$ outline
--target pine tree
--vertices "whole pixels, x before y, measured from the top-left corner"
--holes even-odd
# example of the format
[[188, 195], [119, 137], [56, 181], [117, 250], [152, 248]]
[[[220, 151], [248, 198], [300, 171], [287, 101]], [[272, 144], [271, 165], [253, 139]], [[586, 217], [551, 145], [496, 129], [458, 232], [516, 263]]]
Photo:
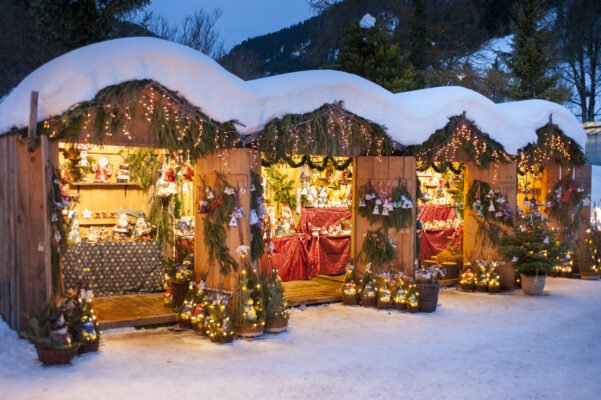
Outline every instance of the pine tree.
[[415, 85], [413, 67], [408, 61], [408, 55], [400, 53], [398, 44], [392, 43], [391, 37], [387, 33], [384, 27], [377, 25], [370, 28], [361, 28], [358, 22], [354, 22], [347, 31], [345, 41], [339, 53], [337, 61], [328, 68], [352, 73], [363, 77], [395, 93], [413, 89]]
[[427, 67], [427, 24], [426, 5], [424, 0], [413, 0], [412, 9], [413, 7], [413, 16], [409, 33], [410, 39], [410, 55], [409, 59], [411, 63], [416, 70], [416, 88], [422, 88], [426, 87], [426, 81], [423, 73]]
[[509, 97], [514, 100], [519, 100], [537, 98], [563, 103], [569, 98], [569, 90], [559, 83], [560, 75], [557, 71], [558, 51], [550, 25], [546, 21], [545, 10], [543, 6], [543, 0], [524, 0], [514, 7], [511, 29], [515, 36], [512, 51], [503, 55], [504, 59], [512, 74], [512, 78], [509, 85]]

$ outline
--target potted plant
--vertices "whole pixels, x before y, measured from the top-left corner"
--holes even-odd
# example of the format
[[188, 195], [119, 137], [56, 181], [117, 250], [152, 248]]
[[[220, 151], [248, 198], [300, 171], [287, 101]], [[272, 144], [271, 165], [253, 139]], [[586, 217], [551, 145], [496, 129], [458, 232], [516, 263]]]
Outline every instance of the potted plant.
[[498, 262], [492, 261], [489, 268], [488, 275], [488, 288], [487, 288], [489, 293], [496, 293], [500, 292], [501, 288], [500, 281], [500, 276], [498, 270]]
[[273, 268], [270, 272], [263, 272], [262, 286], [264, 290], [263, 296], [265, 300], [266, 317], [265, 326], [265, 332], [274, 333], [279, 333], [285, 331], [287, 328], [289, 315], [286, 309], [286, 301], [282, 281], [277, 272], [277, 269]]
[[406, 304], [406, 310], [410, 313], [415, 313], [419, 311], [420, 307], [420, 296], [416, 288], [416, 286], [412, 281], [407, 285], [405, 302]]
[[419, 310], [423, 312], [435, 312], [438, 300], [439, 286], [438, 280], [444, 277], [446, 271], [437, 264], [426, 268], [420, 268], [415, 271], [415, 284], [417, 292], [419, 295]]
[[92, 305], [93, 297], [93, 291], [79, 286], [77, 290], [70, 290], [64, 305], [65, 317], [71, 337], [73, 342], [80, 343], [79, 354], [98, 351], [100, 342], [100, 337], [101, 333]]
[[234, 297], [233, 326], [236, 335], [249, 338], [261, 336], [264, 331], [266, 315], [264, 306], [263, 293], [256, 269], [252, 269], [248, 270], [244, 268], [239, 276], [237, 287]]
[[70, 335], [63, 315], [60, 310], [54, 310], [51, 314], [51, 307], [48, 305], [35, 311], [33, 315], [27, 317], [28, 326], [21, 336], [29, 340], [35, 345], [39, 360], [45, 365], [68, 364], [79, 350], [79, 343], [73, 343]]
[[182, 304], [178, 310], [177, 317], [178, 323], [181, 328], [192, 328], [192, 317], [197, 305], [197, 286], [195, 282], [189, 281], [188, 287], [186, 295], [184, 300]]
[[555, 232], [548, 228], [546, 221], [542, 216], [533, 210], [529, 210], [521, 216], [516, 225], [513, 236], [506, 234], [501, 241], [500, 251], [506, 259], [513, 261], [515, 270], [519, 273], [521, 286], [524, 293], [531, 295], [542, 295], [547, 274], [553, 269], [555, 262], [563, 251], [560, 243], [556, 241]]
[[171, 291], [172, 306], [177, 309], [181, 307], [188, 293], [189, 283], [193, 275], [193, 260], [191, 257], [187, 257], [182, 263], [176, 263], [174, 260], [170, 259], [165, 260], [165, 264], [166, 274], [168, 278]]
[[377, 309], [387, 309], [392, 308], [392, 296], [389, 284], [389, 278], [390, 277], [386, 276], [383, 281], [380, 285], [378, 289], [377, 302]]
[[377, 303], [377, 291], [373, 279], [373, 275], [371, 269], [371, 265], [372, 264], [368, 263], [364, 272], [363, 278], [361, 282], [361, 305], [364, 307], [375, 307]]
[[471, 264], [469, 262], [460, 276], [459, 288], [464, 291], [473, 292], [476, 286], [475, 281], [475, 276], [471, 268]]
[[477, 260], [478, 268], [478, 273], [476, 279], [476, 290], [482, 292], [488, 292], [489, 275], [487, 266], [485, 261], [481, 260]]
[[355, 281], [355, 272], [354, 265], [350, 264], [347, 267], [344, 281], [341, 292], [342, 296], [343, 303], [346, 305], [357, 305], [358, 301], [359, 295]]
[[230, 317], [228, 304], [229, 302], [229, 297], [221, 295], [217, 295], [213, 297], [206, 296], [204, 300], [205, 302], [204, 313], [205, 311], [204, 326], [205, 334], [209, 337], [212, 342], [219, 343], [229, 343], [233, 341], [234, 331], [231, 317]]
[[407, 291], [405, 287], [406, 285], [403, 279], [399, 278], [394, 292], [393, 301], [393, 307], [397, 310], [406, 310], [406, 305]]

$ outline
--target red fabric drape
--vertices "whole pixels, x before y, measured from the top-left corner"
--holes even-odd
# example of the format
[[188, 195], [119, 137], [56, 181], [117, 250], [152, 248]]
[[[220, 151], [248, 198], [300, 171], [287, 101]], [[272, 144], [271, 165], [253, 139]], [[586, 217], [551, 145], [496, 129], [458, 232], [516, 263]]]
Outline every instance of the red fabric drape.
[[272, 265], [277, 266], [279, 275], [283, 281], [298, 280], [304, 280], [310, 273], [308, 266], [308, 255], [306, 243], [306, 238], [294, 236], [285, 236], [270, 239], [274, 246], [272, 258]]
[[429, 204], [427, 205], [419, 205], [418, 208], [419, 212], [418, 215], [418, 219], [422, 222], [426, 222], [438, 220], [454, 220], [456, 217], [456, 209], [445, 205]]
[[302, 208], [299, 224], [300, 231], [311, 235], [311, 230], [308, 223], [321, 228], [325, 227], [326, 229], [330, 225], [336, 225], [342, 220], [351, 220], [351, 210], [348, 208]]
[[351, 236], [341, 236], [337, 237], [312, 237], [309, 246], [309, 252], [310, 274], [306, 279], [310, 279], [319, 274], [340, 274], [345, 272], [346, 262], [350, 255], [351, 241]]
[[447, 248], [449, 243], [449, 238], [454, 232], [456, 228], [443, 228], [439, 229], [431, 229], [419, 231], [420, 241], [420, 254], [419, 259], [424, 260], [431, 259], [431, 258]]

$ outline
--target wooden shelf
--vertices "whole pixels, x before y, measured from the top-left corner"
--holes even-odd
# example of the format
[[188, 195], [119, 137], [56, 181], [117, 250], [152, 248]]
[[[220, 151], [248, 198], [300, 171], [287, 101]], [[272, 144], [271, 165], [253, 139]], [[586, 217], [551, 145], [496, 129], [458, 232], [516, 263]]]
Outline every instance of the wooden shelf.
[[134, 183], [130, 182], [124, 183], [112, 182], [106, 183], [84, 182], [71, 182], [70, 185], [80, 187], [125, 187], [123, 186], [132, 187], [140, 187], [139, 183]]
[[79, 225], [82, 226], [103, 225], [114, 225], [118, 222], [116, 218], [93, 218], [91, 219], [82, 219], [79, 221]]

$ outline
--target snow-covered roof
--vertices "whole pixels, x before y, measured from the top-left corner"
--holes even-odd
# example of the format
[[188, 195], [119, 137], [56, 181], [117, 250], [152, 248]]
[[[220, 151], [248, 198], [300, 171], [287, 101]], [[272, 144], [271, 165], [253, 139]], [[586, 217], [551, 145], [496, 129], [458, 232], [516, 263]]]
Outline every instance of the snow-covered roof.
[[545, 124], [552, 113], [554, 123], [583, 147], [586, 140], [584, 130], [574, 115], [564, 107], [548, 101], [534, 100], [496, 104], [476, 92], [460, 87], [440, 87], [395, 94], [365, 79], [345, 72], [325, 70], [296, 72], [248, 81], [244, 81], [225, 70], [212, 59], [188, 47], [148, 36], [111, 40], [76, 49], [45, 64], [26, 77], [0, 104], [0, 132], [5, 133], [14, 128], [25, 128], [28, 123], [30, 91], [39, 91], [38, 121], [60, 114], [79, 102], [92, 99], [103, 88], [130, 80], [151, 79], [180, 94], [214, 120], [220, 121], [237, 120], [246, 126], [237, 128], [242, 135], [259, 130], [272, 119], [289, 114], [300, 114], [312, 111], [327, 103], [342, 101], [345, 109], [362, 117], [385, 126], [391, 138], [404, 145], [422, 144], [435, 130], [445, 127], [450, 117], [466, 112], [466, 117], [474, 121], [478, 127], [503, 145], [508, 152], [513, 153], [528, 143], [537, 141], [535, 130]]

